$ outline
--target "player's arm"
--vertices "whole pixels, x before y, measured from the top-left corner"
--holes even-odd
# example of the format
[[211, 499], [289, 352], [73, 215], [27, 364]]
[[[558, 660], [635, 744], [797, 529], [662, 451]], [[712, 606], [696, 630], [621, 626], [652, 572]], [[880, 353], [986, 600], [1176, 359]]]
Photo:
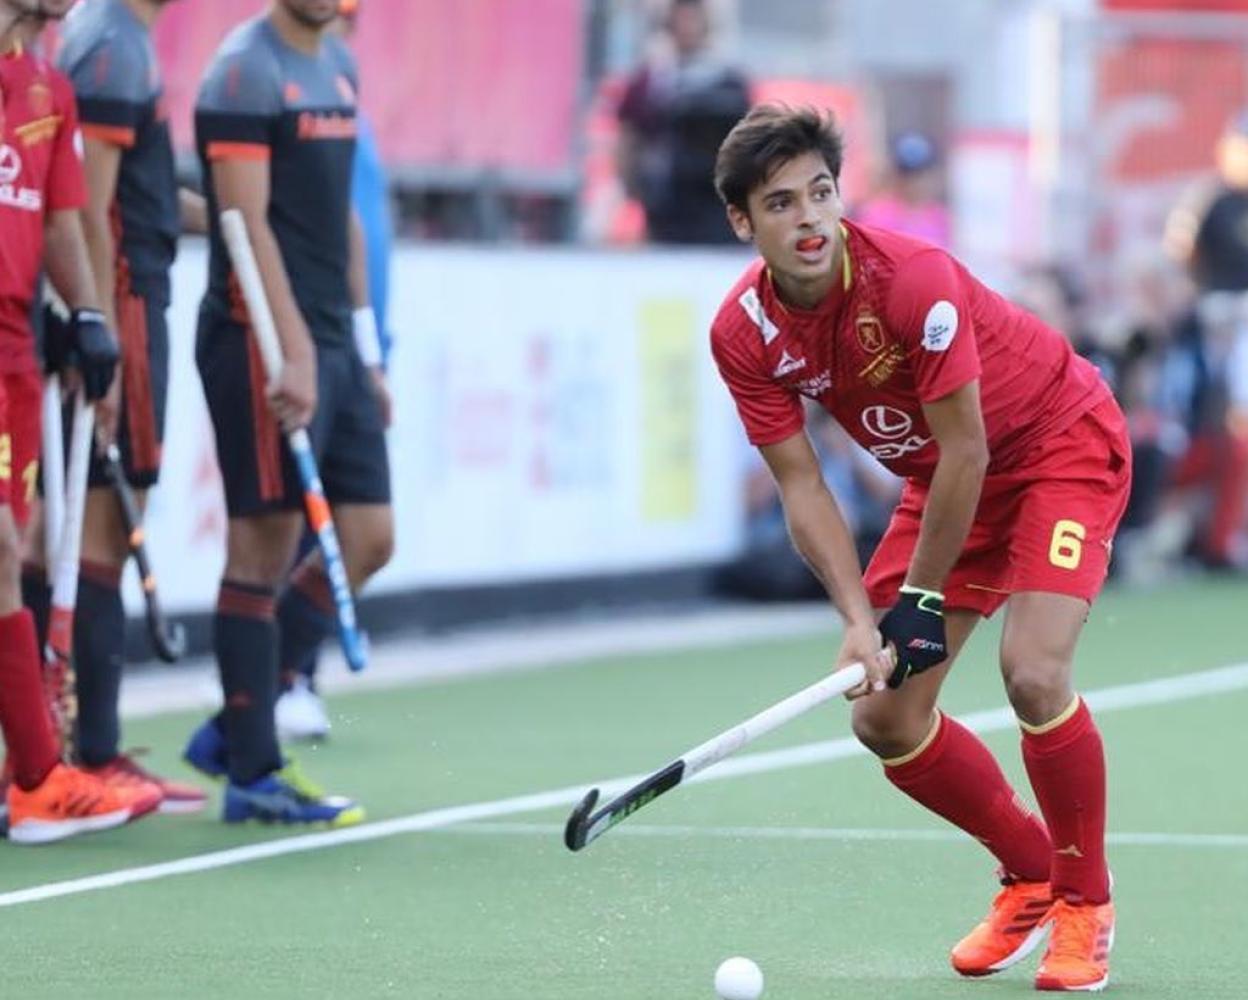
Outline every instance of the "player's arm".
[[391, 424], [392, 404], [384, 369], [379, 329], [376, 315], [370, 300], [368, 277], [367, 244], [363, 224], [357, 211], [353, 208], [350, 215], [348, 281], [353, 307], [352, 321], [354, 341], [361, 360], [369, 372], [384, 423], [387, 427]]
[[220, 210], [238, 209], [243, 215], [264, 288], [276, 325], [284, 359], [282, 374], [269, 391], [269, 400], [275, 414], [287, 430], [304, 426], [312, 419], [316, 404], [316, 357], [311, 335], [296, 302], [276, 238], [268, 222], [267, 214], [271, 190], [268, 158], [226, 156], [212, 160], [212, 174]]
[[906, 580], [907, 586], [941, 593], [946, 578], [956, 562], [964, 546], [973, 522], [989, 458], [986, 434], [981, 410], [978, 380], [974, 380], [941, 399], [923, 404], [924, 417], [940, 452], [922, 517], [919, 539], [912, 557]]
[[208, 232], [208, 211], [206, 198], [198, 192], [186, 187], [180, 187], [178, 191], [180, 223], [181, 232], [189, 234], [203, 235]]
[[52, 209], [45, 218], [44, 266], [53, 287], [71, 311], [70, 335], [73, 365], [81, 374], [87, 399], [97, 400], [103, 396], [113, 379], [119, 357], [118, 346], [101, 310], [79, 210], [75, 208]]
[[862, 582], [861, 569], [852, 532], [824, 480], [820, 466], [807, 434], [802, 430], [777, 443], [760, 446], [759, 450], [777, 483], [791, 537], [796, 549], [822, 583], [845, 622], [845, 634], [838, 666], [856, 660], [868, 666], [868, 683], [852, 692], [851, 696], [865, 693], [873, 687], [881, 687], [892, 669], [880, 660], [881, 645], [871, 604]]

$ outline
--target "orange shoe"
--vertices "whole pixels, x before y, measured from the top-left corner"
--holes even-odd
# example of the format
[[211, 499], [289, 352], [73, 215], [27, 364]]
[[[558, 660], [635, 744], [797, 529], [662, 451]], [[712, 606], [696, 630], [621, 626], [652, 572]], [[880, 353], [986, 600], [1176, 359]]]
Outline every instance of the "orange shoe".
[[13, 782], [6, 793], [9, 810], [8, 840], [21, 844], [43, 844], [79, 834], [117, 827], [155, 808], [148, 795], [112, 789], [99, 779], [71, 766], [57, 763], [37, 788], [26, 792]]
[[1029, 955], [1043, 939], [1048, 927], [1043, 921], [1053, 904], [1049, 882], [1007, 881], [994, 899], [988, 915], [952, 949], [950, 958], [954, 969], [961, 975], [974, 977], [985, 976], [1007, 969]]
[[164, 778], [145, 769], [134, 758], [146, 752], [142, 750], [134, 750], [120, 754], [101, 766], [83, 768], [116, 788], [143, 788], [158, 795], [157, 811], [167, 814], [197, 812], [205, 807], [207, 799], [206, 793], [196, 786]]
[[1115, 914], [1112, 902], [1100, 904], [1073, 904], [1060, 898], [1054, 904], [1045, 923], [1052, 925], [1052, 934], [1048, 948], [1035, 977], [1035, 989], [1045, 991], [1074, 991], [1095, 992], [1103, 990], [1109, 982], [1108, 956], [1114, 941]]

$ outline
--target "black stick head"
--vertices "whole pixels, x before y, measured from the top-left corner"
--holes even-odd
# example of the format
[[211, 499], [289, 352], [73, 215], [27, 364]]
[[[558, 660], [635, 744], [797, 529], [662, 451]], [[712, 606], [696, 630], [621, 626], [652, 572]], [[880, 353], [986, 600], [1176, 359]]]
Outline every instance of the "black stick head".
[[565, 844], [570, 851], [576, 852], [582, 849], [586, 844], [590, 815], [599, 798], [599, 790], [595, 788], [589, 791], [573, 811], [566, 824], [564, 838]]
[[185, 629], [181, 623], [174, 623], [168, 626], [161, 620], [153, 622], [151, 629], [151, 635], [156, 653], [161, 660], [168, 663], [175, 663], [185, 654], [187, 647], [187, 635]]

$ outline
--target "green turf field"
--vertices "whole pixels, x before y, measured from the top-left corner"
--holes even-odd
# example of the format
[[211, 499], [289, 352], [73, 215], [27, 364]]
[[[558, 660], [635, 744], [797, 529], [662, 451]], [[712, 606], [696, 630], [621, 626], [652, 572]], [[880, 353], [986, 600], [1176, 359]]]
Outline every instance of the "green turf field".
[[[718, 961], [737, 952], [755, 958], [767, 975], [767, 1000], [1029, 996], [1033, 959], [989, 982], [961, 982], [947, 969], [946, 950], [981, 914], [993, 891], [991, 859], [974, 843], [942, 836], [942, 827], [886, 785], [865, 756], [700, 783], [671, 793], [575, 857], [564, 850], [557, 831], [569, 809], [486, 813], [487, 818], [0, 908], [0, 997], [408, 997], [465, 1000], [693, 1000], [713, 997], [711, 977]], [[301, 757], [314, 778], [364, 800], [372, 823], [468, 803], [488, 803], [644, 771], [816, 678], [836, 646], [828, 638], [624, 659], [335, 698], [335, 739]], [[1226, 690], [1159, 704], [1125, 705], [1098, 713], [1111, 760], [1111, 830], [1128, 839], [1111, 848], [1120, 917], [1111, 991], [1135, 998], [1242, 998], [1248, 996], [1248, 962], [1241, 940], [1248, 924], [1248, 790], [1237, 765], [1247, 746], [1248, 674]], [[1089, 626], [1080, 666], [1081, 689], [1114, 688], [1248, 661], [1237, 625], [1248, 613], [1248, 585], [1190, 584], [1166, 591], [1106, 595]], [[13, 891], [291, 837], [289, 833], [224, 828], [213, 814], [164, 818], [42, 849], [0, 846], [0, 903]], [[997, 629], [990, 625], [974, 640], [949, 685], [946, 708], [963, 715], [1003, 704], [993, 658]], [[742, 754], [847, 737], [847, 708], [837, 701]], [[155, 764], [177, 772], [176, 753], [196, 717], [178, 715], [132, 723], [127, 739], [158, 748]], [[1021, 778], [1016, 732], [1006, 726], [985, 734], [1013, 777]], [[1170, 835], [1141, 844], [1135, 834]]]

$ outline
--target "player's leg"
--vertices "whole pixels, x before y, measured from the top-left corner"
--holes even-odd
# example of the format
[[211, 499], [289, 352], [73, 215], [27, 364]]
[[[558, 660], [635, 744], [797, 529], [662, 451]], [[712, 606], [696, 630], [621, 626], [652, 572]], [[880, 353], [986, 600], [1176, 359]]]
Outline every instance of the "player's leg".
[[[197, 347], [197, 360], [213, 424], [229, 516], [226, 565], [219, 592], [213, 631], [225, 705], [221, 713], [203, 724], [192, 737], [183, 756], [203, 773], [227, 778], [224, 817], [229, 823], [254, 819], [266, 822], [347, 824], [361, 820], [363, 812], [349, 799], [325, 797], [291, 768], [279, 749], [274, 720], [278, 670], [275, 601], [277, 587], [291, 564], [302, 528], [301, 491], [298, 475], [267, 404], [262, 366], [250, 333], [227, 320], [203, 314]], [[309, 431], [314, 444], [325, 437], [319, 411]]]
[[[384, 425], [368, 375], [355, 352], [346, 347], [321, 351], [323, 397], [333, 409], [321, 463], [321, 475], [330, 501], [352, 591], [356, 592], [389, 561], [393, 551], [394, 529]], [[328, 733], [328, 715], [310, 682], [300, 682], [306, 668], [316, 662], [317, 651], [336, 626], [330, 587], [319, 550], [313, 548], [294, 570], [280, 601], [281, 659], [285, 690], [278, 707], [280, 727], [293, 736], [314, 737]]]
[[[327, 710], [315, 688], [314, 675], [321, 645], [336, 629], [336, 612], [320, 549], [312, 548], [291, 573], [278, 605], [280, 640], [281, 693], [277, 707], [278, 728], [286, 739], [320, 739], [327, 736], [331, 727]], [[392, 508], [387, 504], [342, 503], [333, 505], [333, 515], [352, 592], [357, 594], [367, 581], [388, 562], [393, 550], [394, 529]]]
[[1103, 742], [1090, 711], [1073, 689], [1072, 672], [1075, 647], [1089, 609], [1086, 601], [1068, 595], [1032, 592], [1015, 594], [1009, 602], [1000, 658], [1008, 696], [1022, 727], [1022, 750], [1027, 772], [1053, 841], [1051, 883], [1056, 902], [1049, 918], [1053, 924], [1053, 938], [1036, 978], [1041, 989], [1093, 989], [1106, 984], [1114, 918], [1104, 844], [1106, 807], [1106, 768]]
[[[987, 975], [1015, 964], [1038, 945], [1044, 932], [1037, 929], [1051, 902], [1047, 881], [1051, 847], [1044, 823], [1021, 802], [986, 745], [963, 725], [936, 710], [937, 695], [949, 668], [980, 618], [996, 609], [1004, 599], [1002, 575], [1009, 570], [993, 523], [976, 521], [960, 561], [946, 583], [946, 628], [951, 660], [920, 675], [910, 677], [897, 691], [873, 695], [855, 702], [854, 726], [862, 741], [883, 759], [885, 777], [908, 796], [978, 839], [998, 859], [1002, 886], [986, 918], [955, 946], [950, 957], [956, 970], [965, 975]], [[865, 575], [874, 605], [886, 607], [904, 578], [918, 535], [924, 497], [908, 489]]]
[[1037, 453], [1035, 478], [1023, 489], [1009, 547], [1016, 577], [1002, 636], [1001, 664], [1007, 692], [1023, 730], [1022, 749], [1027, 772], [1053, 840], [1051, 875], [1055, 904], [1046, 921], [1053, 927], [1050, 944], [1035, 979], [1038, 989], [1092, 991], [1106, 985], [1114, 916], [1105, 857], [1106, 765], [1101, 737], [1086, 704], [1076, 695], [1072, 678], [1075, 649], [1090, 607], [1107, 575], [1111, 541], [1126, 505], [1130, 484], [1130, 449], [1124, 418], [1111, 401], [1090, 412]]
[[[133, 754], [122, 752], [119, 702], [124, 660], [125, 614], [119, 585], [130, 551], [120, 507], [99, 455], [93, 457], [84, 520], [74, 640], [78, 705], [76, 749], [83, 766], [118, 787], [138, 785], [156, 789], [161, 797], [160, 811], [170, 813], [198, 811], [207, 800], [201, 788], [155, 775], [135, 761]], [[162, 301], [130, 294], [118, 303], [119, 331], [123, 358], [117, 438], [124, 472], [141, 511], [146, 506], [147, 492], [159, 479], [168, 376], [168, 338]]]
[[38, 461], [40, 385], [37, 375], [0, 377], [0, 504], [0, 726], [14, 777], [6, 793], [10, 840], [16, 843], [43, 843], [86, 832], [118, 826], [150, 810], [157, 802], [115, 792], [93, 777], [60, 763], [60, 746], [48, 710], [33, 616], [22, 606], [20, 581], [21, 525], [34, 494]]

